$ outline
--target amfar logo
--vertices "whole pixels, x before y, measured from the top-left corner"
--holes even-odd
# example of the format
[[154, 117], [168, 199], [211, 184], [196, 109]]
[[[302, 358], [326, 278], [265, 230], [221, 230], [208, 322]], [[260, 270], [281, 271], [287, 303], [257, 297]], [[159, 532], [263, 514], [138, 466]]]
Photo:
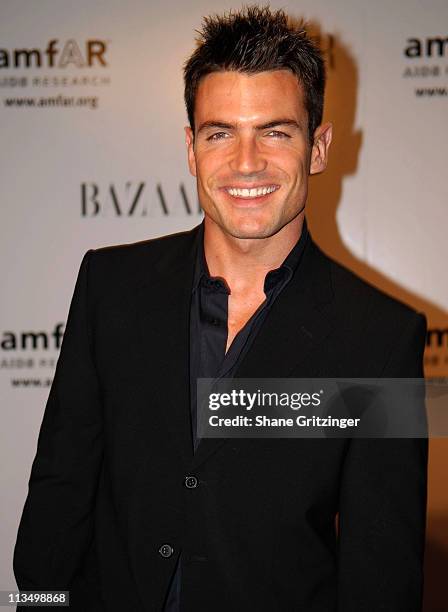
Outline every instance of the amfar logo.
[[101, 187], [96, 183], [81, 183], [81, 217], [111, 216], [124, 217], [156, 215], [161, 214], [165, 216], [175, 214], [190, 215], [200, 215], [202, 211], [199, 202], [191, 203], [187, 195], [185, 187], [181, 182], [179, 186], [177, 205], [173, 203], [169, 203], [161, 184], [156, 184], [150, 191], [146, 182], [137, 182], [127, 181], [124, 185], [118, 186], [111, 183], [106, 186]]
[[107, 49], [107, 44], [105, 40], [93, 39], [88, 39], [83, 46], [78, 44], [76, 40], [70, 39], [59, 45], [59, 39], [51, 39], [44, 50], [35, 48], [0, 49], [0, 68], [65, 68], [68, 66], [74, 66], [77, 68], [83, 68], [97, 66], [107, 67], [105, 56]]
[[443, 347], [448, 348], [448, 328], [431, 328], [427, 330], [426, 343], [427, 347], [436, 348], [441, 348]]
[[407, 38], [407, 45], [404, 49], [404, 55], [408, 58], [421, 58], [444, 57], [448, 54], [448, 37], [429, 37], [425, 38]]
[[19, 332], [7, 331], [3, 332], [0, 342], [1, 349], [5, 351], [24, 350], [48, 350], [59, 349], [62, 343], [64, 323], [57, 323], [52, 332], [38, 331], [23, 331]]

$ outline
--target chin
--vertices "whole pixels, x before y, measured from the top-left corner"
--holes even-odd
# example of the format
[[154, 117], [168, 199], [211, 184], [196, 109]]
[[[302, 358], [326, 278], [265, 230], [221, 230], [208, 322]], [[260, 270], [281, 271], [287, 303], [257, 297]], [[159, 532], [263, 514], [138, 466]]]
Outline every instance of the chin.
[[272, 223], [263, 223], [245, 220], [238, 221], [234, 220], [233, 222], [224, 223], [222, 226], [225, 232], [236, 238], [243, 239], [261, 239], [270, 237], [278, 231], [277, 227]]

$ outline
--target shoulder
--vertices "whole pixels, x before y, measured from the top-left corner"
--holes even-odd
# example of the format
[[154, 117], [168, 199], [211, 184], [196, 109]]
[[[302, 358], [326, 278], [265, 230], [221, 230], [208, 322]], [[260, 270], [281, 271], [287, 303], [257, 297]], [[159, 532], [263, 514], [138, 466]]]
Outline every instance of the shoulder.
[[89, 269], [89, 276], [96, 284], [106, 287], [112, 284], [117, 288], [121, 285], [138, 285], [146, 282], [154, 275], [165, 269], [169, 271], [170, 265], [175, 265], [191, 252], [199, 225], [192, 229], [133, 243], [113, 245], [89, 250], [84, 256]]
[[413, 307], [391, 295], [366, 280], [322, 251], [319, 246], [313, 243], [313, 247], [317, 256], [327, 268], [331, 285], [332, 296], [336, 310], [340, 312], [345, 312], [348, 317], [372, 315], [376, 313], [384, 319], [397, 321], [399, 319], [409, 320], [421, 316]]
[[[386, 366], [390, 360], [395, 359], [394, 355], [401, 353], [417, 358], [413, 363], [418, 364], [422, 356], [426, 335], [426, 317], [406, 303], [390, 295], [367, 281], [323, 252], [314, 242], [315, 258], [320, 260], [320, 267], [326, 270], [331, 288], [331, 301], [326, 310], [330, 313], [337, 331], [336, 335], [339, 346], [344, 345], [346, 353], [359, 356], [360, 362]], [[394, 368], [391, 372], [399, 371]], [[399, 361], [404, 359], [399, 357]]]

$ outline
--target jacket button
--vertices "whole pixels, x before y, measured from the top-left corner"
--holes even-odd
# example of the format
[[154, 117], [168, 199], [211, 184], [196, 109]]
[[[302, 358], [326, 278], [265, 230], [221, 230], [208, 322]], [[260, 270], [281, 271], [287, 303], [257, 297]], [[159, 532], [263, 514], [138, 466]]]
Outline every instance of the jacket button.
[[194, 476], [189, 476], [185, 477], [185, 486], [190, 489], [195, 488], [198, 486], [198, 479]]
[[163, 544], [159, 549], [159, 553], [162, 557], [167, 558], [171, 557], [174, 552], [174, 550], [172, 546], [168, 544]]

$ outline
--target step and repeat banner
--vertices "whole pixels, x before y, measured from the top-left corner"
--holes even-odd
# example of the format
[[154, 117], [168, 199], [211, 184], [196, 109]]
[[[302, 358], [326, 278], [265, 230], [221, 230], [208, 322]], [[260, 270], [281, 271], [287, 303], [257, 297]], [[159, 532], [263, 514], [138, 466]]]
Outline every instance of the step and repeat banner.
[[[0, 4], [1, 248], [0, 386], [2, 426], [0, 430], [1, 494], [0, 588], [16, 588], [12, 568], [12, 553], [43, 412], [63, 336], [68, 307], [82, 256], [89, 248], [138, 241], [191, 228], [202, 220], [193, 178], [188, 174], [183, 128], [187, 123], [183, 100], [182, 64], [194, 47], [195, 36], [203, 15], [239, 8], [239, 4], [210, 0], [152, 2], [140, 0], [79, 0], [75, 3], [57, 0], [2, 0]], [[306, 0], [270, 4], [306, 19], [326, 54], [328, 73], [325, 119], [334, 123], [334, 138], [328, 171], [311, 179], [308, 219], [313, 236], [325, 251], [380, 288], [427, 314], [429, 325], [424, 369], [428, 379], [448, 376], [448, 285], [445, 271], [448, 258], [448, 178], [448, 5], [445, 0], [377, 0]], [[448, 458], [448, 440], [431, 440], [427, 565], [427, 609], [436, 610], [437, 581], [448, 561], [448, 495], [443, 477]]]

